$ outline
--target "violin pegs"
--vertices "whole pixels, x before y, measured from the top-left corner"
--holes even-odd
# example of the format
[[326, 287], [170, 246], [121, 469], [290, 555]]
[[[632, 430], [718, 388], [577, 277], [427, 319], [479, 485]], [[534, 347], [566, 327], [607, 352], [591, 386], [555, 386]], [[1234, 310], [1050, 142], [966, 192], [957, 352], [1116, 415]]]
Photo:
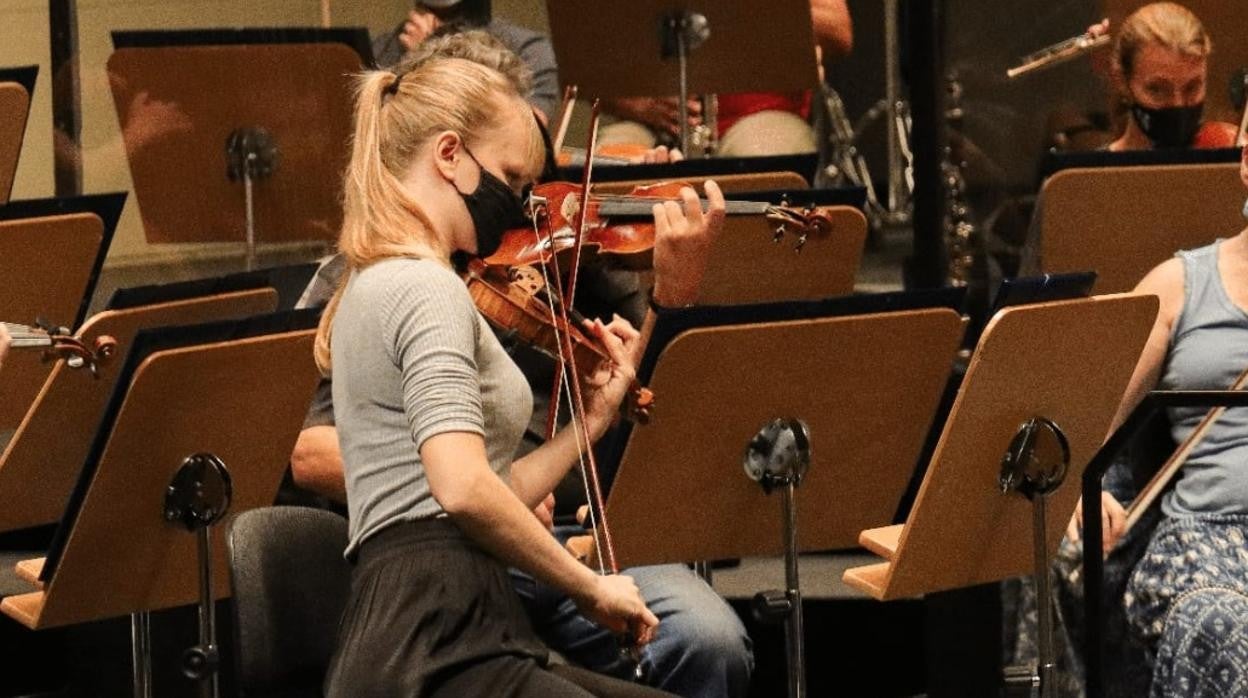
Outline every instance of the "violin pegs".
[[776, 228], [773, 234], [773, 242], [777, 244], [781, 242], [784, 236], [786, 229], [784, 224], [779, 224]]
[[808, 232], [803, 232], [799, 237], [796, 244], [794, 249], [796, 253], [800, 253], [805, 245], [808, 239]]

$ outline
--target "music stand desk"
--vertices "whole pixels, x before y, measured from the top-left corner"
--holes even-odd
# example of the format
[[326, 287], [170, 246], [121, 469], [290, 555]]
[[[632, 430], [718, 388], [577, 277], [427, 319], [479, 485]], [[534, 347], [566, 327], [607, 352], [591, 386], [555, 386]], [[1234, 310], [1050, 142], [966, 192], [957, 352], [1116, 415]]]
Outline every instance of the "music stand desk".
[[1243, 228], [1242, 209], [1244, 194], [1237, 163], [1081, 168], [1062, 170], [1048, 179], [1042, 190], [1043, 211], [1041, 224], [1040, 257], [1044, 272], [1062, 272], [1092, 269], [1098, 273], [1097, 293], [1117, 293], [1131, 290], [1151, 268], [1174, 255], [1177, 251], [1207, 245], [1219, 237], [1228, 237]]
[[[810, 6], [806, 0], [641, 0], [634, 2], [596, 3], [591, 8], [579, 0], [546, 0], [551, 38], [560, 69], [562, 83], [578, 86], [581, 95], [591, 98], [676, 95], [680, 93], [679, 64], [675, 56], [663, 58], [662, 36], [663, 20], [677, 10], [705, 15], [711, 33], [703, 45], [688, 52], [688, 83], [691, 94], [805, 90], [818, 84]], [[593, 12], [593, 22], [586, 22], [586, 12]]]
[[[75, 330], [83, 320], [124, 200], [124, 195], [105, 195], [71, 199], [15, 202], [0, 208], [0, 278], [5, 286], [0, 296], [0, 317], [6, 321], [30, 324], [40, 319]], [[51, 371], [51, 366], [42, 364], [38, 352], [13, 352], [0, 379], [0, 430], [16, 428]]]
[[37, 65], [21, 68], [0, 69], [0, 205], [6, 204], [10, 197], [27, 125], [35, 78], [38, 70]]
[[[212, 452], [228, 465], [233, 486], [231, 514], [272, 503], [319, 375], [311, 359], [314, 330], [300, 330], [158, 351], [145, 358], [135, 371], [83, 498], [68, 512], [55, 570], [40, 569], [41, 590], [3, 599], [0, 610], [29, 628], [40, 629], [195, 603], [199, 598], [196, 538], [178, 524], [164, 521], [162, 503], [173, 474], [189, 454]], [[212, 539], [215, 598], [227, 597], [229, 590], [223, 535]], [[39, 562], [23, 565], [23, 575], [32, 576]], [[258, 405], [264, 405], [264, 419], [256, 419]]]
[[863, 531], [858, 542], [887, 561], [846, 571], [844, 581], [879, 600], [891, 600], [997, 581], [1033, 571], [1033, 502], [1015, 492], [1003, 493], [999, 481], [1003, 457], [1024, 422], [1038, 416], [1058, 424], [1069, 445], [1069, 468], [1059, 488], [1049, 496], [1045, 538], [1048, 556], [1054, 552], [1078, 497], [1082, 470], [1102, 443], [1157, 314], [1156, 296], [1119, 295], [1008, 308], [997, 314], [981, 338], [906, 523]]
[[[236, 43], [237, 36], [222, 36], [220, 45], [195, 43], [214, 39], [212, 34], [177, 32], [149, 32], [135, 45], [120, 44], [106, 64], [148, 242], [248, 242], [248, 196], [239, 165], [232, 179], [227, 173], [231, 166], [226, 147], [232, 135], [249, 129], [247, 142], [256, 146], [252, 182], [255, 242], [268, 243], [335, 239], [341, 224], [340, 176], [348, 161], [353, 97], [350, 77], [362, 69], [362, 58], [352, 47], [334, 39], [319, 41], [310, 33], [302, 44], [279, 41], [264, 42], [264, 33], [256, 33], [256, 43]], [[256, 129], [267, 131], [272, 147], [263, 146]]]
[[[90, 449], [91, 441], [116, 382], [123, 356], [117, 356], [100, 367], [99, 378], [93, 378], [88, 371], [71, 369], [59, 360], [14, 435], [0, 455], [0, 533], [55, 522], [64, 514], [66, 501]], [[124, 355], [140, 330], [155, 327], [204, 323], [272, 312], [278, 303], [275, 290], [264, 288], [107, 311], [92, 317], [81, 329], [79, 336], [89, 347], [96, 337], [107, 335], [118, 341], [117, 353]]]
[[867, 228], [866, 218], [858, 209], [846, 206], [834, 206], [820, 209], [832, 221], [828, 234], [812, 234], [798, 252], [796, 234], [788, 233], [775, 240], [774, 224], [760, 216], [727, 216], [723, 230], [711, 249], [699, 296], [699, 302], [708, 305], [730, 305], [799, 300], [816, 300], [846, 295], [853, 292], [865, 243]]
[[[742, 456], [758, 429], [776, 417], [795, 417], [809, 424], [812, 463], [798, 490], [800, 550], [824, 550], [854, 545], [861, 522], [892, 520], [949, 374], [964, 326], [961, 317], [952, 309], [942, 308], [850, 316], [699, 328], [679, 333], [660, 353], [647, 383], [659, 400], [649, 425], [633, 427], [610, 491], [607, 509], [621, 566], [770, 555], [784, 552], [781, 509], [742, 469]], [[669, 533], [655, 536], [655, 522], [661, 522]]]

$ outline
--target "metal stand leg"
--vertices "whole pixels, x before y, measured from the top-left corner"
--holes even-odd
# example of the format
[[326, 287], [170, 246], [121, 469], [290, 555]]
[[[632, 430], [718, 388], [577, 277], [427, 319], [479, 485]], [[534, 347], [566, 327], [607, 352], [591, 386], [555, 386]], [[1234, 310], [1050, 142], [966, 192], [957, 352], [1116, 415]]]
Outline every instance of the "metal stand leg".
[[802, 698], [806, 695], [805, 676], [804, 639], [802, 598], [800, 589], [797, 532], [796, 481], [790, 480], [781, 490], [785, 524], [786, 596], [790, 605], [790, 611], [785, 621], [786, 629], [786, 647], [789, 687], [789, 695], [793, 698]]
[[1050, 566], [1046, 538], [1046, 498], [1062, 484], [1066, 474], [1070, 457], [1068, 443], [1061, 429], [1055, 423], [1043, 418], [1033, 418], [1021, 426], [1003, 460], [999, 483], [1004, 493], [1016, 492], [1028, 498], [1033, 504], [1033, 543], [1034, 579], [1038, 617], [1038, 663], [1032, 683], [1038, 686], [1040, 698], [1056, 698], [1055, 676], [1056, 654], [1054, 639], [1052, 599], [1050, 588]]
[[786, 628], [786, 654], [788, 670], [788, 695], [792, 698], [806, 698], [803, 615], [799, 576], [796, 489], [810, 466], [810, 433], [805, 423], [796, 419], [777, 419], [762, 428], [747, 447], [743, 462], [747, 475], [760, 484], [766, 494], [777, 488], [781, 491], [781, 505], [783, 510], [786, 580], [785, 591], [762, 591], [754, 597], [754, 614], [762, 622], [774, 623], [783, 621]]
[[131, 615], [132, 649], [132, 668], [133, 694], [134, 698], [152, 698], [152, 674], [151, 661], [152, 657], [150, 619], [148, 612], [138, 612]]
[[1040, 690], [1040, 698], [1054, 698], [1055, 694], [1054, 674], [1056, 665], [1053, 629], [1053, 613], [1050, 588], [1050, 564], [1047, 553], [1045, 516], [1047, 495], [1038, 495], [1032, 498], [1033, 508], [1033, 539], [1035, 570], [1034, 577], [1037, 598], [1038, 624], [1038, 657], [1037, 674]]
[[680, 141], [682, 151], [687, 154], [691, 153], [692, 138], [689, 123], [688, 105], [690, 92], [688, 81], [688, 54], [702, 45], [710, 35], [709, 23], [705, 15], [693, 12], [679, 11], [667, 17], [664, 21], [661, 54], [663, 58], [677, 57], [679, 64], [679, 95]]
[[219, 665], [219, 650], [216, 641], [215, 610], [212, 577], [212, 555], [210, 527], [222, 518], [228, 510], [232, 493], [232, 483], [227, 468], [217, 457], [210, 454], [197, 454], [187, 458], [177, 472], [167, 490], [165, 501], [165, 519], [183, 525], [187, 530], [195, 533], [197, 538], [200, 600], [198, 609], [199, 621], [199, 644], [184, 651], [182, 659], [184, 676], [199, 682], [200, 694], [206, 698], [217, 698], [219, 691], [218, 671]]

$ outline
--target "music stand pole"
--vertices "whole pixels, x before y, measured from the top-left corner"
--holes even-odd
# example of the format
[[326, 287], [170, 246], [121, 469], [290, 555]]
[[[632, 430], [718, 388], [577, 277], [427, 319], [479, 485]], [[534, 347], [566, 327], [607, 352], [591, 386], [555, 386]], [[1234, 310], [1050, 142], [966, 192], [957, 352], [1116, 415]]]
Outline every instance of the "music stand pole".
[[200, 600], [198, 606], [199, 644], [187, 649], [182, 655], [182, 668], [184, 676], [199, 683], [201, 695], [205, 698], [219, 698], [219, 647], [216, 640], [215, 607], [212, 579], [212, 552], [210, 534], [211, 527], [228, 512], [232, 495], [232, 484], [228, 469], [218, 456], [207, 453], [198, 453], [185, 459], [174, 475], [166, 491], [164, 506], [165, 519], [171, 523], [180, 524], [197, 537]]
[[755, 616], [765, 622], [784, 621], [786, 629], [786, 653], [788, 680], [788, 695], [792, 698], [806, 698], [803, 615], [799, 576], [796, 489], [810, 466], [810, 439], [808, 426], [799, 419], [777, 419], [762, 428], [747, 446], [743, 464], [747, 475], [761, 486], [766, 495], [778, 487], [781, 494], [785, 559], [786, 590], [759, 592], [754, 598]]
[[131, 614], [132, 652], [132, 681], [134, 698], [151, 698], [152, 668], [150, 617], [149, 612], [142, 611]]
[[1039, 688], [1039, 698], [1055, 698], [1056, 653], [1054, 641], [1052, 599], [1050, 589], [1050, 564], [1046, 543], [1046, 500], [1063, 482], [1070, 463], [1070, 449], [1065, 435], [1057, 425], [1045, 418], [1032, 418], [1021, 426], [1002, 461], [1000, 484], [1003, 493], [1016, 492], [1031, 500], [1033, 511], [1033, 538], [1034, 580], [1038, 618], [1038, 658], [1036, 671], [1031, 678], [1032, 685]]
[[254, 215], [254, 181], [270, 177], [278, 166], [279, 152], [273, 137], [266, 129], [259, 127], [244, 127], [232, 131], [226, 141], [227, 176], [230, 181], [242, 181], [244, 192], [245, 222], [245, 269], [250, 272], [256, 268], [257, 256], [257, 236]]
[[902, 183], [906, 174], [900, 139], [904, 128], [900, 67], [899, 0], [885, 0], [885, 38], [887, 119], [888, 193], [887, 213], [889, 217], [902, 222], [906, 219], [902, 210]]
[[681, 10], [669, 15], [663, 23], [662, 58], [670, 58], [674, 52], [678, 59], [679, 67], [679, 110], [681, 147], [684, 153], [690, 153], [690, 137], [688, 105], [690, 93], [688, 76], [689, 70], [688, 61], [689, 53], [702, 45], [710, 36], [710, 27], [708, 19], [703, 14]]

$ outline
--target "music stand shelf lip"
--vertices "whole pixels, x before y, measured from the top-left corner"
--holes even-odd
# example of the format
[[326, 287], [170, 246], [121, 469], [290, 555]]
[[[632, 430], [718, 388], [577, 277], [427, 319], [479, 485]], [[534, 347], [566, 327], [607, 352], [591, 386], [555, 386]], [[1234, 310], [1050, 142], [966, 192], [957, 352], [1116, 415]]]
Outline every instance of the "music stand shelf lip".
[[1241, 148], [1222, 148], [1220, 149], [1169, 149], [1122, 151], [1118, 152], [1104, 151], [1069, 153], [1049, 153], [1043, 160], [1041, 166], [1041, 180], [1046, 179], [1068, 169], [1081, 169], [1115, 167], [1235, 163], [1240, 160]]
[[372, 48], [367, 29], [360, 27], [343, 27], [325, 28], [292, 26], [288, 27], [212, 28], [169, 30], [114, 30], [111, 34], [114, 49], [132, 48], [136, 49], [176, 47], [271, 44], [339, 43], [348, 46], [359, 55], [363, 64], [370, 66], [373, 62]]
[[[593, 172], [595, 181], [606, 182], [638, 179], [655, 181], [688, 178], [705, 178], [717, 175], [788, 171], [795, 172], [802, 176], [809, 182], [813, 181], [819, 165], [817, 153], [816, 154], [707, 158], [689, 159], [674, 163], [615, 165], [595, 165]], [[558, 180], [577, 182], [582, 180], [584, 166], [558, 168]]]
[[78, 329], [85, 320], [106, 258], [116, 231], [117, 225], [128, 195], [125, 191], [109, 193], [58, 198], [12, 201], [0, 207], [0, 221], [8, 221], [78, 214], [92, 214], [102, 221], [101, 241], [89, 273], [83, 297], [72, 321], [71, 329]]
[[37, 77], [39, 69], [39, 65], [30, 65], [26, 66], [21, 66], [0, 68], [0, 83], [5, 82], [14, 82], [20, 84], [25, 90], [29, 96], [33, 97], [37, 81]]

